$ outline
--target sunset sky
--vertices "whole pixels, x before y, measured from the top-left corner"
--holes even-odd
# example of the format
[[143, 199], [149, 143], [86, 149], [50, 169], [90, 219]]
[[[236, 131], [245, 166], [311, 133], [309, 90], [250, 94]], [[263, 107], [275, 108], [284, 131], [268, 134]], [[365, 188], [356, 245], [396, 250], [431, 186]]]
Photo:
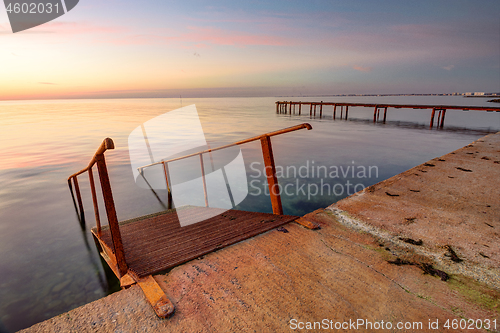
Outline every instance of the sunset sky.
[[360, 93], [443, 93], [477, 91], [500, 92], [500, 1], [281, 1], [114, 1], [80, 0], [79, 4], [67, 14], [41, 26], [13, 34], [4, 6], [0, 7], [0, 100], [29, 99], [135, 97], [279, 96]]

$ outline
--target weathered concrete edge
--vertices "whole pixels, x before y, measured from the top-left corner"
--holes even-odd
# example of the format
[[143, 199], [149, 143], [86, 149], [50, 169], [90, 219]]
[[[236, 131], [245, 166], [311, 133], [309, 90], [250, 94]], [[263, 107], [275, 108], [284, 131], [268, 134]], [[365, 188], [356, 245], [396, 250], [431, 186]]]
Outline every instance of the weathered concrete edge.
[[438, 269], [454, 274], [458, 274], [472, 278], [477, 281], [485, 284], [490, 287], [500, 290], [500, 272], [493, 268], [485, 266], [475, 262], [463, 262], [459, 265], [443, 260], [444, 253], [440, 253], [432, 251], [424, 247], [412, 245], [400, 240], [398, 235], [394, 235], [382, 229], [368, 224], [359, 219], [352, 216], [347, 212], [334, 207], [331, 205], [325, 209], [332, 212], [339, 222], [345, 226], [355, 231], [369, 233], [381, 241], [393, 244], [399, 248], [407, 249], [412, 252], [430, 259], [435, 264]]

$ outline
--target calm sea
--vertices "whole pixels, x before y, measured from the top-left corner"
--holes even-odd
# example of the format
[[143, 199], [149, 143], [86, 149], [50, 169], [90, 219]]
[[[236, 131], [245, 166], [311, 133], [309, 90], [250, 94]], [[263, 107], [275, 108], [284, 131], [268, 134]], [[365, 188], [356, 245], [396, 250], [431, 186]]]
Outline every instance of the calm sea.
[[[444, 129], [429, 129], [430, 110], [389, 109], [386, 124], [372, 122], [373, 109], [350, 107], [348, 120], [332, 120], [332, 107], [324, 107], [324, 117], [295, 116], [275, 114], [275, 101], [282, 98], [219, 98], [185, 99], [167, 99], [71, 100], [0, 102], [0, 333], [18, 330], [100, 298], [116, 290], [116, 282], [103, 267], [89, 231], [95, 225], [88, 182], [85, 174], [80, 180], [87, 220], [87, 228], [82, 230], [76, 214], [66, 180], [69, 175], [85, 167], [103, 139], [111, 136], [117, 149], [105, 153], [119, 220], [164, 210], [166, 192], [140, 188], [135, 184], [130, 165], [127, 143], [130, 132], [149, 119], [180, 107], [195, 104], [208, 142], [227, 143], [308, 121], [313, 127], [312, 131], [302, 130], [272, 138], [280, 185], [288, 189], [282, 198], [285, 214], [303, 214], [333, 203], [359, 189], [381, 181], [426, 161], [461, 147], [486, 134], [500, 130], [500, 113], [447, 111]], [[255, 142], [242, 147], [248, 178], [249, 195], [237, 208], [271, 213], [270, 199], [266, 197], [260, 144]], [[290, 98], [294, 100], [381, 103], [475, 105], [491, 105], [485, 98], [437, 97], [354, 97]]]

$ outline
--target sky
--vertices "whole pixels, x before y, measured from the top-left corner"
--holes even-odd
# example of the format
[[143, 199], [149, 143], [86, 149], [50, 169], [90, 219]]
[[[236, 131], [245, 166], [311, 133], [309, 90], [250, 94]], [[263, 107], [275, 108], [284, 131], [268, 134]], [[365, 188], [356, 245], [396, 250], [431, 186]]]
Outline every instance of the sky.
[[4, 6], [0, 8], [0, 100], [79, 98], [266, 96], [299, 96], [345, 94], [375, 94], [480, 92], [500, 92], [500, 1], [438, 1], [251, 1], [156, 1], [80, 0], [77, 6], [66, 14], [40, 26], [13, 34]]

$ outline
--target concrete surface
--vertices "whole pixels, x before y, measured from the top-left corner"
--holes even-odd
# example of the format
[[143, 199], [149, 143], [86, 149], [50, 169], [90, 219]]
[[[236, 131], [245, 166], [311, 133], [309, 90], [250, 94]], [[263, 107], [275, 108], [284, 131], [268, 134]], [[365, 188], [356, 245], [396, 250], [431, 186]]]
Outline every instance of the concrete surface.
[[[343, 222], [354, 227], [393, 241], [422, 242], [422, 246], [412, 246], [415, 250], [439, 262], [439, 266], [453, 273], [460, 273], [482, 281], [500, 290], [500, 281], [498, 272], [500, 262], [500, 132], [482, 138], [461, 149], [430, 161], [370, 187], [329, 207]], [[458, 258], [453, 259], [452, 251]]]
[[[293, 223], [212, 253], [172, 269], [168, 274], [154, 276], [176, 307], [176, 312], [171, 318], [163, 320], [157, 318], [137, 285], [28, 328], [22, 332], [257, 332], [318, 331], [339, 331], [433, 332], [482, 331], [473, 329], [445, 329], [446, 320], [497, 320], [495, 329], [490, 321], [490, 332], [500, 332], [500, 306], [498, 234], [500, 209], [499, 204], [500, 132], [477, 141], [470, 146], [427, 163], [435, 166], [422, 165], [367, 189], [325, 209], [308, 214], [305, 218], [320, 224], [321, 230], [310, 230]], [[361, 324], [361, 320], [372, 322], [372, 329]], [[377, 330], [376, 326], [386, 328], [389, 321], [393, 329]], [[397, 329], [398, 323], [406, 324], [407, 329]], [[439, 325], [437, 330], [429, 328], [430, 323]], [[413, 323], [423, 323], [416, 328]]]

